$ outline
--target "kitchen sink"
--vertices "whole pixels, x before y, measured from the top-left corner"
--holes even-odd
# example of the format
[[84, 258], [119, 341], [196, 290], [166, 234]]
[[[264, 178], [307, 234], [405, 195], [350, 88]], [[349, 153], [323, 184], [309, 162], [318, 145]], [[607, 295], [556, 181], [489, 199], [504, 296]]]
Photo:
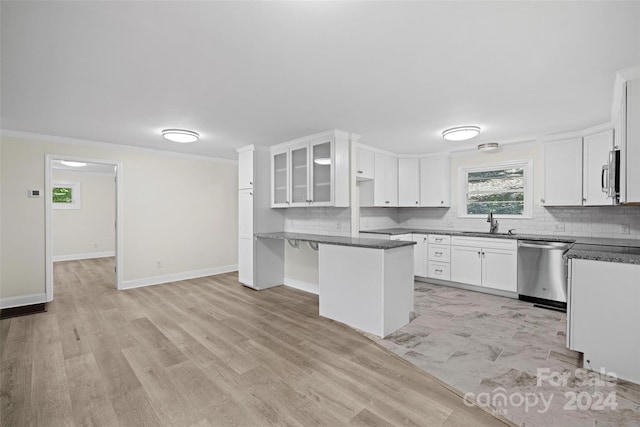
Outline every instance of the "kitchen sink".
[[463, 231], [458, 233], [463, 234], [471, 234], [478, 235], [476, 234], [487, 235], [515, 235], [515, 233], [510, 234], [508, 233], [495, 233], [476, 231]]

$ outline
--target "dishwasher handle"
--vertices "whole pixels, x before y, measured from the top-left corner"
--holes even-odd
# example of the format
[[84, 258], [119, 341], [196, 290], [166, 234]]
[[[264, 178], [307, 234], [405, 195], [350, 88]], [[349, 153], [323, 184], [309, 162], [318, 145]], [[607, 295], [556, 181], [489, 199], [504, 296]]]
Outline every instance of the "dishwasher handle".
[[569, 243], [563, 243], [549, 244], [548, 242], [542, 243], [527, 242], [519, 241], [518, 247], [530, 248], [541, 249], [563, 249], [563, 250], [567, 249], [572, 245]]

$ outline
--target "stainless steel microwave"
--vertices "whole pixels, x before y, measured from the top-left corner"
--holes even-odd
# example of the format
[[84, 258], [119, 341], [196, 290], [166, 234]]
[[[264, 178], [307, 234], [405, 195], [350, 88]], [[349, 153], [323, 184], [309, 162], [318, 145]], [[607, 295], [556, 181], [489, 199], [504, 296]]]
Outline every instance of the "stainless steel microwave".
[[613, 199], [613, 204], [618, 204], [620, 195], [620, 149], [615, 149], [609, 152], [609, 157], [608, 164], [602, 166], [602, 173], [601, 177], [602, 191], [607, 193], [607, 197]]

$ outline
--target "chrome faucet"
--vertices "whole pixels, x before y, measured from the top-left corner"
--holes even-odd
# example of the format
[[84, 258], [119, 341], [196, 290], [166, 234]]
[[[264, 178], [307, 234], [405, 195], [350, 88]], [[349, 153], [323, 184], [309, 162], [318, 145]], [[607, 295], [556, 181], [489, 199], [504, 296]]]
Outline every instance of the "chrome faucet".
[[490, 234], [494, 234], [498, 232], [498, 227], [499, 225], [497, 220], [494, 220], [492, 211], [490, 211], [488, 216], [487, 221], [488, 222], [490, 223]]

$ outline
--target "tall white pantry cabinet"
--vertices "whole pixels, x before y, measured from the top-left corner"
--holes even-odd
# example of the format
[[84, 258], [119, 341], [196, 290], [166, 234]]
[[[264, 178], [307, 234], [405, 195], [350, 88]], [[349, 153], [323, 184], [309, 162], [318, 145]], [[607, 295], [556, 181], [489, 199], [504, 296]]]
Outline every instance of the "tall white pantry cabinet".
[[270, 209], [270, 153], [268, 148], [250, 145], [237, 149], [239, 154], [238, 175], [238, 230], [239, 234], [238, 247], [238, 261], [239, 281], [249, 287], [256, 289], [263, 289], [282, 284], [283, 279], [281, 271], [272, 271], [261, 267], [261, 277], [257, 278], [255, 274], [257, 263], [269, 265], [274, 258], [284, 259], [284, 248], [281, 241], [274, 239], [254, 239], [254, 233], [284, 231], [284, 218], [281, 210]]

